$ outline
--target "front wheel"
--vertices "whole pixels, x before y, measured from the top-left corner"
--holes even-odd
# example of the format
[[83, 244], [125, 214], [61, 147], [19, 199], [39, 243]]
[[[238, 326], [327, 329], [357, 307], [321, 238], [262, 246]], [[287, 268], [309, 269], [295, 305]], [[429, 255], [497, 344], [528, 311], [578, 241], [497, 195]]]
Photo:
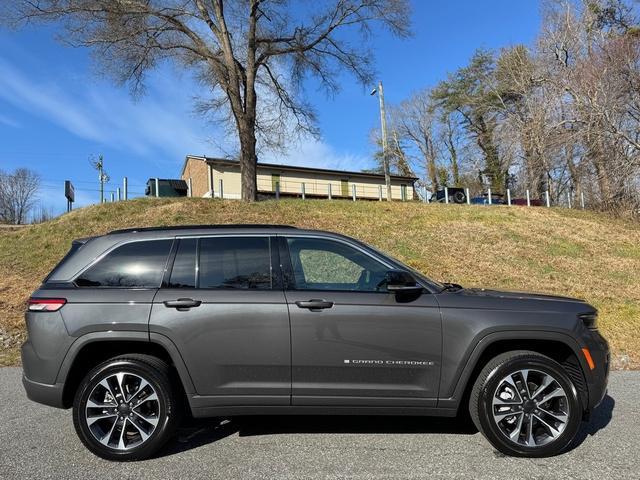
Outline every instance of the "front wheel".
[[561, 453], [570, 443], [578, 432], [583, 412], [576, 388], [562, 366], [550, 358], [535, 352], [517, 351], [500, 355], [489, 362], [479, 375], [471, 393], [469, 409], [475, 425], [495, 448], [508, 455], [530, 457], [546, 457]]
[[152, 356], [132, 354], [108, 360], [90, 371], [79, 386], [74, 400], [73, 411], [74, 426], [79, 437], [86, 447], [95, 454], [105, 459], [122, 461], [141, 460], [153, 455], [170, 437], [177, 423], [176, 415], [177, 409], [167, 364]]

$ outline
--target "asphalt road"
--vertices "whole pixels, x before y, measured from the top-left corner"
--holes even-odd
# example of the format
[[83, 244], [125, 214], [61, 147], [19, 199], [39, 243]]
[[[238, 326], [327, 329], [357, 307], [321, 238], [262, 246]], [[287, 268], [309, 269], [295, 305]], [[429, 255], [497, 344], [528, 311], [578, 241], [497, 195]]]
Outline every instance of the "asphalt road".
[[0, 479], [26, 478], [85, 479], [114, 480], [120, 478], [142, 479], [249, 478], [451, 478], [504, 480], [571, 478], [575, 479], [640, 478], [640, 372], [614, 372], [611, 377], [609, 395], [580, 434], [577, 447], [555, 458], [530, 460], [504, 457], [493, 450], [481, 435], [463, 424], [447, 419], [400, 417], [263, 417], [228, 421], [224, 425], [210, 420], [183, 427], [177, 440], [168, 445], [157, 458], [137, 463], [120, 464], [103, 461], [88, 452], [76, 437], [69, 412], [41, 406], [26, 400], [20, 381], [21, 370], [17, 368], [0, 368]]

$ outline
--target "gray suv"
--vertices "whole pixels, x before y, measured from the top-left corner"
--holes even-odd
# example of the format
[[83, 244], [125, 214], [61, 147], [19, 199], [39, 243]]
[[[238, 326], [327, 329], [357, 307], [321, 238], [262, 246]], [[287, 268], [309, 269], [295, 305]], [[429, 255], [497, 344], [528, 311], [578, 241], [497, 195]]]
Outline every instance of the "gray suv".
[[26, 317], [29, 338], [22, 348], [24, 388], [31, 400], [60, 408], [73, 408], [73, 423], [82, 442], [95, 454], [111, 460], [135, 460], [149, 457], [171, 437], [183, 414], [199, 417], [265, 414], [423, 415], [452, 417], [468, 411], [476, 426], [497, 450], [510, 455], [538, 457], [556, 454], [569, 446], [583, 420], [605, 395], [609, 362], [608, 344], [597, 331], [597, 310], [581, 300], [544, 295], [491, 291], [435, 282], [385, 254], [354, 239], [332, 233], [269, 225], [212, 225], [118, 230], [102, 236], [75, 240], [67, 254], [29, 299]]

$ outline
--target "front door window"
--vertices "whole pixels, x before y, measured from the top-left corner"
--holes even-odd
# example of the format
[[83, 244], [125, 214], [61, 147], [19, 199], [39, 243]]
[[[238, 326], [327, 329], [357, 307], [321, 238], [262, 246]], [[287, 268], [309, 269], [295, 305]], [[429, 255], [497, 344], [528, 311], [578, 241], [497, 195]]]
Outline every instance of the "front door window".
[[291, 288], [298, 290], [328, 290], [378, 292], [386, 291], [384, 284], [385, 275], [389, 268], [373, 258], [357, 249], [340, 242], [330, 240], [313, 238], [288, 238], [288, 244], [291, 260], [293, 276]]

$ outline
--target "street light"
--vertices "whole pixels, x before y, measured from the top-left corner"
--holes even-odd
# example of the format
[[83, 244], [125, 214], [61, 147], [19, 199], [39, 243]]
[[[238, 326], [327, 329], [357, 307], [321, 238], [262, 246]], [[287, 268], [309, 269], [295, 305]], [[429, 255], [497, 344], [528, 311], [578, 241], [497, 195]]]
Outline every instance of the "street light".
[[373, 88], [370, 94], [372, 96], [377, 93], [379, 98], [381, 124], [382, 138], [383, 160], [383, 167], [385, 178], [386, 189], [387, 193], [386, 197], [387, 201], [391, 201], [391, 185], [389, 167], [387, 142], [386, 119], [384, 103], [384, 98], [382, 81], [379, 81], [378, 88]]

